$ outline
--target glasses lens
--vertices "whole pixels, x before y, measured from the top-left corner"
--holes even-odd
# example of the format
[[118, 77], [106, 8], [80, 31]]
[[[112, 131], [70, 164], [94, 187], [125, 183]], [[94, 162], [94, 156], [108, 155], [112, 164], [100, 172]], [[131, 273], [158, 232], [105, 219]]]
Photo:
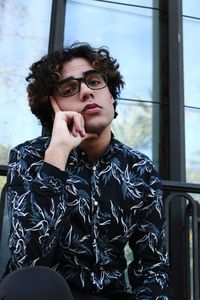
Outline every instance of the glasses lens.
[[88, 87], [94, 90], [96, 90], [101, 89], [105, 87], [107, 83], [107, 78], [105, 74], [106, 73], [100, 72], [96, 73], [94, 73], [90, 74], [85, 77], [85, 81]]
[[79, 90], [79, 82], [77, 80], [73, 79], [65, 82], [60, 83], [57, 87], [57, 89], [60, 95], [64, 97], [68, 97], [73, 95], [77, 93]]

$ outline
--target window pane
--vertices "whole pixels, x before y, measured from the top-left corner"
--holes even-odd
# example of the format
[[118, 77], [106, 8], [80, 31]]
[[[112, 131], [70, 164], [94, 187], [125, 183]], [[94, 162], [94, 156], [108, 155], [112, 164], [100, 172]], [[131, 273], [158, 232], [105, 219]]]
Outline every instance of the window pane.
[[185, 113], [185, 120], [186, 154], [186, 173], [187, 181], [196, 183], [200, 183], [199, 167], [200, 169], [200, 142], [197, 136], [197, 130], [200, 126], [200, 101], [199, 103], [200, 95], [200, 82], [199, 75], [200, 65], [199, 56], [200, 42], [199, 38], [200, 34], [200, 19], [197, 18], [200, 17], [200, 4], [199, 0], [194, 0], [190, 1], [183, 1], [183, 13], [185, 16], [183, 19], [183, 35], [184, 57], [184, 83], [185, 105], [198, 108], [199, 109], [186, 108]]
[[149, 103], [145, 103], [129, 101], [124, 101], [120, 100], [117, 106], [118, 115], [117, 118], [113, 121], [112, 128], [115, 137], [127, 145], [133, 148], [146, 154], [152, 158], [152, 105]]
[[6, 176], [0, 176], [0, 196], [2, 191], [2, 190], [6, 182]]
[[[156, 10], [134, 7], [134, 5], [126, 5], [114, 4], [96, 1], [82, 0], [72, 0], [67, 2], [66, 20], [65, 29], [65, 44], [70, 44], [75, 41], [81, 41], [88, 42], [97, 47], [104, 45], [108, 47], [113, 57], [117, 58], [120, 64], [120, 68], [126, 83], [125, 90], [121, 93], [122, 98], [135, 99], [144, 99], [149, 101], [154, 100], [158, 101], [158, 84], [156, 79], [158, 72], [158, 45], [157, 41], [158, 35], [157, 31], [158, 11]], [[132, 1], [126, 1], [126, 3], [132, 3]], [[150, 4], [151, 1], [145, 1]]]
[[[28, 106], [26, 90], [27, 85], [25, 78], [28, 74], [28, 69], [31, 64], [47, 52], [50, 21], [51, 5], [51, 0], [45, 0], [41, 1], [35, 0], [30, 1], [18, 0], [7, 0], [2, 3], [0, 7], [0, 25], [1, 29], [0, 42], [0, 54], [1, 58], [0, 65], [0, 83], [1, 87], [0, 92], [1, 109], [0, 114], [0, 153], [8, 151], [9, 148], [24, 141], [24, 140], [33, 138], [41, 133], [41, 129], [35, 117], [31, 114]], [[0, 154], [1, 163], [6, 163], [7, 160], [5, 152], [2, 158]]]
[[200, 1], [198, 0], [183, 0], [183, 14], [188, 16], [199, 17], [200, 17]]
[[[199, 74], [200, 70], [200, 62], [199, 58], [200, 48], [200, 20], [187, 18], [183, 18], [183, 27], [184, 31], [183, 35], [184, 55], [184, 83], [185, 91], [184, 89], [185, 97], [185, 105], [200, 107], [200, 78]], [[199, 5], [200, 8], [200, 2]]]
[[197, 132], [200, 127], [200, 109], [186, 109], [185, 114], [185, 121], [186, 127], [185, 125], [186, 135], [186, 169], [187, 181], [195, 183], [199, 183], [200, 181], [200, 171], [199, 173], [200, 167], [200, 141], [198, 132]]

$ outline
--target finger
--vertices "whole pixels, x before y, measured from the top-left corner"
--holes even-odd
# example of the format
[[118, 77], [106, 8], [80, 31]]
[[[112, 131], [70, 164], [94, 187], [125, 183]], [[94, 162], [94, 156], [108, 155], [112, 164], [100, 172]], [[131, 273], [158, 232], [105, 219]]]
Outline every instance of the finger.
[[77, 114], [74, 115], [73, 119], [72, 134], [75, 136], [77, 136], [79, 133], [81, 137], [84, 137], [86, 133], [85, 131], [84, 124], [84, 120], [82, 115], [77, 113]]
[[60, 107], [58, 106], [57, 101], [55, 97], [56, 96], [50, 96], [50, 99], [52, 107], [55, 113], [59, 112], [60, 111], [61, 111]]

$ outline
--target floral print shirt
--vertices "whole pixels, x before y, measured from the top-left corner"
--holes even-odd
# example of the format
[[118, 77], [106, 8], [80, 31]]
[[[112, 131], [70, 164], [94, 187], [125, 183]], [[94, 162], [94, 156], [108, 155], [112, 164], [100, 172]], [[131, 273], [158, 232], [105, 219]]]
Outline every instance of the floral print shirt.
[[88, 161], [86, 155], [78, 148], [73, 150], [70, 154], [65, 172], [43, 161], [45, 151], [49, 144], [51, 137], [40, 137], [24, 143], [11, 150], [8, 174], [8, 203], [11, 227], [9, 241], [10, 259], [7, 266], [7, 273], [24, 266], [37, 265], [48, 266], [60, 272], [70, 285], [84, 290], [93, 294], [108, 295], [128, 291], [124, 274], [127, 264], [124, 255], [125, 244], [129, 243], [134, 259], [128, 266], [128, 275], [134, 299], [155, 299], [164, 300], [168, 299], [168, 258], [165, 246], [165, 228], [161, 184], [154, 166], [148, 157], [124, 145], [113, 137], [109, 147], [99, 160], [95, 162]]

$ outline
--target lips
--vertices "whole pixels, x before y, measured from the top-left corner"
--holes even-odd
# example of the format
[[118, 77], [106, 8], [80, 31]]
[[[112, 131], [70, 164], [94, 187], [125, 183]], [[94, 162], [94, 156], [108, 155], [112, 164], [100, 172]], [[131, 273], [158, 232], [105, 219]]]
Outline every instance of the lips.
[[94, 111], [102, 108], [102, 107], [95, 103], [91, 103], [93, 104], [89, 104], [84, 107], [83, 112], [92, 111]]

